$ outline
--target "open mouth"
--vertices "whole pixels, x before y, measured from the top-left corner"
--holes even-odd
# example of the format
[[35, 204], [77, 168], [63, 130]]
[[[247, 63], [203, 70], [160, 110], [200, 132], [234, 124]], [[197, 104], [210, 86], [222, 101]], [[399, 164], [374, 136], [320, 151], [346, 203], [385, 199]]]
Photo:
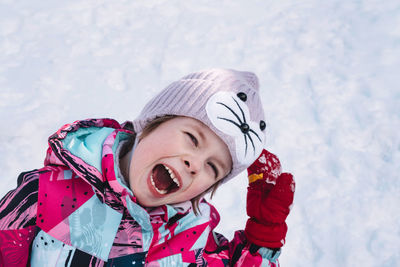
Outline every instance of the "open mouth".
[[160, 194], [163, 195], [171, 193], [177, 191], [180, 187], [180, 183], [178, 179], [175, 174], [170, 168], [163, 164], [157, 164], [153, 169], [150, 177], [151, 183], [156, 191]]

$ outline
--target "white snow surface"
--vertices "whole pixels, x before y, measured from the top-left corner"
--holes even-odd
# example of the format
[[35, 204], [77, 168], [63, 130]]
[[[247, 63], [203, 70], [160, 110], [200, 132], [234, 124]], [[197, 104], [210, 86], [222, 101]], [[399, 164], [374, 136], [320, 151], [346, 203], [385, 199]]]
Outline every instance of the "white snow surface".
[[[400, 266], [400, 90], [399, 86], [400, 54], [400, 1], [393, 0], [261, 1], [252, 0], [240, 1], [176, 1], [124, 1], [86, 0], [54, 1], [0, 0], [0, 140], [1, 196], [16, 186], [16, 178], [20, 172], [42, 167], [47, 145], [47, 138], [62, 125], [79, 119], [109, 117], [122, 121], [134, 119], [151, 96], [173, 81], [193, 71], [211, 67], [220, 67], [254, 71], [260, 78], [262, 99], [267, 117], [267, 149], [279, 156], [284, 170], [294, 174], [297, 186], [294, 205], [287, 221], [289, 230], [280, 260], [282, 266]], [[217, 230], [231, 239], [236, 229], [243, 229], [246, 221], [245, 204], [247, 179], [244, 173], [220, 188], [212, 201], [221, 213], [221, 222]]]

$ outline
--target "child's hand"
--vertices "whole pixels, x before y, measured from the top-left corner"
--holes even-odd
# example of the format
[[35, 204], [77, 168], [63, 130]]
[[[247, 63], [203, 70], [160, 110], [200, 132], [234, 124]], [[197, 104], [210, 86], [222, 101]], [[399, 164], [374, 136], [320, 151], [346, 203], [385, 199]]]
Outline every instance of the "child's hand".
[[247, 222], [245, 230], [245, 234], [250, 242], [260, 246], [271, 248], [279, 248], [283, 246], [285, 242], [285, 238], [287, 230], [287, 226], [285, 221], [290, 211], [295, 189], [295, 183], [291, 174], [287, 173], [281, 173], [281, 166], [277, 157], [264, 149], [259, 157], [248, 169], [249, 182], [247, 198], [247, 213], [250, 217]]

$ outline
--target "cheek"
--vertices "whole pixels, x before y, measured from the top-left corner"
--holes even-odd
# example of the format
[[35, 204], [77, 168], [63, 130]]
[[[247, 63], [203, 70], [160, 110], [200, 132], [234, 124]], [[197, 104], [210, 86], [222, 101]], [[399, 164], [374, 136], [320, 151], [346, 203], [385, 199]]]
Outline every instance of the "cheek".
[[160, 154], [161, 154], [165, 153], [166, 147], [166, 146], [163, 141], [162, 143], [159, 138], [152, 138], [148, 139], [143, 139], [137, 146], [134, 152], [134, 157], [136, 162], [141, 164], [150, 162]]
[[167, 134], [160, 135], [162, 134], [156, 134], [152, 136], [148, 139], [147, 140], [143, 140], [143, 146], [144, 148], [142, 152], [150, 154], [165, 154], [175, 148], [177, 143], [179, 143], [179, 141], [177, 141], [177, 137], [167, 133]]
[[194, 197], [204, 192], [210, 188], [214, 183], [214, 181], [210, 182], [211, 181], [202, 181], [197, 183], [192, 184], [191, 191], [192, 194], [194, 194], [193, 198]]

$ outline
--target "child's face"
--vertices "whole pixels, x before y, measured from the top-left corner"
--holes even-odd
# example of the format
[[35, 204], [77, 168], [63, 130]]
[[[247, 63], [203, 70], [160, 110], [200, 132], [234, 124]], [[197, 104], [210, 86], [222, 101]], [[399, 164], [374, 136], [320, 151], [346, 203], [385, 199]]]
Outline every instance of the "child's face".
[[205, 191], [216, 182], [224, 178], [230, 171], [232, 167], [232, 162], [228, 147], [212, 130], [199, 121], [189, 117], [177, 117], [163, 123], [138, 143], [133, 153], [129, 168], [129, 183], [132, 191], [141, 205], [148, 207], [153, 207], [165, 204], [172, 204], [190, 200]]

